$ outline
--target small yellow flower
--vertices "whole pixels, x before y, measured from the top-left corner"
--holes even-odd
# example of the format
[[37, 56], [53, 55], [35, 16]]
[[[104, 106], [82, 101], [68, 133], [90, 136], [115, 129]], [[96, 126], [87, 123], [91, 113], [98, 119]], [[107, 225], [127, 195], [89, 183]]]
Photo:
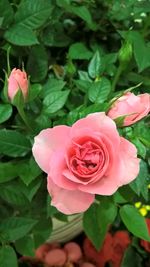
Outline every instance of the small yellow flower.
[[148, 186], [148, 189], [150, 189], [150, 183]]
[[101, 80], [101, 77], [96, 77], [95, 80], [95, 82], [97, 82]]
[[143, 207], [139, 209], [139, 213], [140, 212], [142, 216], [146, 216], [148, 212], [145, 207]]
[[146, 205], [145, 207], [147, 211], [150, 211], [150, 205]]
[[141, 202], [136, 202], [135, 205], [136, 208], [140, 208], [142, 204]]

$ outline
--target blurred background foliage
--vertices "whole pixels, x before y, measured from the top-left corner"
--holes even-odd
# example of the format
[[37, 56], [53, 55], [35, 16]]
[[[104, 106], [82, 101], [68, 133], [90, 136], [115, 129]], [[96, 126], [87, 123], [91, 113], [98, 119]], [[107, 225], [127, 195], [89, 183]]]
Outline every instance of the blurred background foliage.
[[[50, 199], [47, 193], [45, 176], [33, 160], [31, 149], [34, 137], [40, 130], [60, 124], [72, 125], [76, 120], [96, 111], [107, 111], [112, 98], [120, 95], [128, 88], [135, 87], [134, 93], [150, 93], [150, 15], [150, 0], [124, 0], [119, 1], [115, 0], [16, 0], [0, 0], [0, 80], [1, 91], [0, 108], [0, 199], [0, 238], [2, 246], [0, 252], [0, 267], [17, 267], [16, 256], [14, 250], [23, 255], [34, 255], [35, 248], [45, 241], [52, 231], [52, 216], [67, 222], [67, 216], [61, 214], [54, 208], [49, 205]], [[149, 192], [148, 185], [150, 184], [148, 171], [150, 163], [150, 138], [149, 117], [131, 127], [120, 128], [120, 133], [135, 144], [138, 149], [138, 155], [142, 158], [141, 165], [141, 170], [137, 179], [128, 186], [121, 188], [111, 199], [96, 197], [99, 204], [95, 204], [85, 213], [83, 225], [86, 233], [92, 240], [95, 246], [100, 247], [110, 223], [114, 223], [114, 228], [119, 226], [122, 220], [131, 233], [139, 237], [147, 237], [145, 226], [143, 227], [143, 218], [134, 206], [135, 202], [140, 201], [146, 205], [149, 201]], [[9, 102], [7, 96], [7, 82], [6, 71], [9, 75], [11, 69], [16, 68], [24, 68], [30, 77], [30, 93], [25, 107], [25, 111], [32, 126], [32, 131], [28, 131], [16, 110]], [[97, 227], [92, 228], [91, 214], [96, 217]], [[104, 230], [99, 239], [97, 237], [98, 228], [105, 225]], [[130, 223], [131, 215], [135, 221], [139, 221], [133, 230]], [[14, 246], [8, 246], [9, 242]]]

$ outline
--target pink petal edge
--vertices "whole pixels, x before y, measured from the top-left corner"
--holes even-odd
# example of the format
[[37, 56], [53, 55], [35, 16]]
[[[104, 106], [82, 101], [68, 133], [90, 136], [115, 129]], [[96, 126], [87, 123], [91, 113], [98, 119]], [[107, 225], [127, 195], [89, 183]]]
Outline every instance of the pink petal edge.
[[86, 211], [94, 201], [95, 197], [95, 195], [83, 192], [77, 190], [71, 191], [63, 189], [54, 184], [52, 180], [48, 175], [47, 182], [47, 188], [50, 195], [52, 199], [51, 204], [52, 205], [54, 206], [61, 212], [68, 215], [70, 214], [80, 213]]
[[33, 155], [36, 161], [42, 170], [47, 173], [49, 172], [51, 155], [52, 155], [52, 152], [57, 150], [59, 147], [59, 149], [64, 147], [68, 141], [69, 137], [70, 129], [70, 127], [63, 125], [59, 125], [61, 126], [55, 126], [54, 128], [50, 128], [43, 130], [36, 136], [34, 140], [34, 144], [32, 149]]

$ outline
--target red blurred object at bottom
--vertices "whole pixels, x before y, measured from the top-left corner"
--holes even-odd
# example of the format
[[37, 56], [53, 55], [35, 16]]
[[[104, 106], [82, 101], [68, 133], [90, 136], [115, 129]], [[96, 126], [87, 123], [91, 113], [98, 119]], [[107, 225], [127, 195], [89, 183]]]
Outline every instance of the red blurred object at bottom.
[[131, 241], [128, 232], [124, 231], [117, 231], [113, 236], [109, 233], [107, 233], [102, 247], [98, 252], [92, 244], [90, 240], [86, 238], [83, 245], [84, 252], [87, 259], [95, 264], [96, 264], [97, 267], [104, 267], [107, 262], [110, 262], [112, 267], [120, 267], [123, 256], [126, 249], [130, 243]]
[[[150, 253], [150, 242], [143, 240], [141, 240], [140, 243], [143, 248], [148, 252]], [[148, 218], [147, 217], [146, 222], [149, 234], [150, 236], [150, 219]]]
[[113, 246], [113, 239], [110, 233], [107, 233], [102, 247], [100, 251], [97, 251], [88, 238], [87, 237], [84, 241], [83, 247], [84, 253], [87, 259], [95, 264], [96, 264], [97, 267], [104, 267], [106, 263], [110, 261], [112, 257], [113, 249], [112, 244]]
[[105, 267], [107, 262], [113, 267], [120, 267], [123, 256], [126, 249], [131, 241], [128, 232], [124, 231], [118, 231], [112, 235], [110, 232], [107, 233], [105, 239], [101, 248], [99, 251], [96, 250], [91, 241], [87, 238], [84, 239], [83, 244], [83, 249], [79, 244], [75, 242], [68, 242], [63, 246], [57, 243], [51, 244], [46, 243], [42, 245], [36, 250], [35, 254], [35, 258], [29, 257], [22, 257], [21, 260], [30, 263], [30, 266], [41, 267], [100, 267]]
[[115, 267], [120, 267], [121, 265], [121, 264], [123, 257], [124, 254], [126, 249], [131, 242], [128, 232], [124, 231], [118, 231], [114, 234], [113, 239], [113, 252], [111, 262], [112, 262], [112, 266]]

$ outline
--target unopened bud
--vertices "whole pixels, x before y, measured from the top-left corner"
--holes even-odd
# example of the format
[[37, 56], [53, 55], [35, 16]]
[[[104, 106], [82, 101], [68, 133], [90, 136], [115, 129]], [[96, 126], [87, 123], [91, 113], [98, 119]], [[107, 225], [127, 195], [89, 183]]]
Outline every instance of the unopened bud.
[[131, 59], [132, 57], [132, 44], [128, 41], [126, 41], [121, 48], [119, 52], [118, 58], [120, 63], [121, 64], [125, 66], [126, 68], [126, 66]]
[[13, 101], [14, 98], [18, 91], [21, 90], [22, 93], [25, 100], [27, 98], [28, 90], [28, 82], [27, 75], [25, 71], [22, 71], [19, 69], [14, 68], [11, 72], [9, 77], [8, 78], [8, 96], [11, 101]]

